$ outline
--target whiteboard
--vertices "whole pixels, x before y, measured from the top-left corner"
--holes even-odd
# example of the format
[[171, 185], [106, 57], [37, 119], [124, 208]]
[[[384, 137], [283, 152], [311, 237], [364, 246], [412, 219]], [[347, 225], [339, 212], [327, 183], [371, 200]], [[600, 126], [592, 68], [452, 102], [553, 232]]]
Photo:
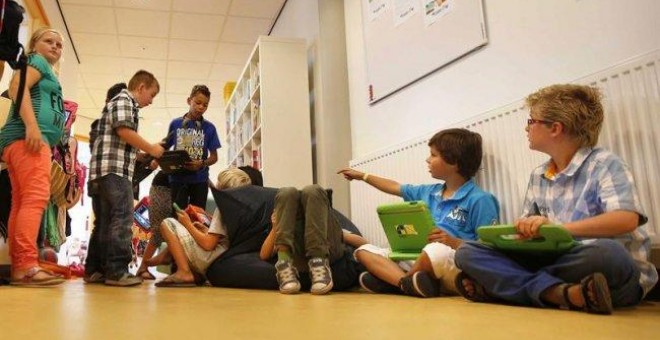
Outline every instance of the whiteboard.
[[485, 26], [482, 0], [361, 0], [368, 81], [367, 95], [369, 103], [373, 104], [448, 64], [487, 44], [487, 38]]

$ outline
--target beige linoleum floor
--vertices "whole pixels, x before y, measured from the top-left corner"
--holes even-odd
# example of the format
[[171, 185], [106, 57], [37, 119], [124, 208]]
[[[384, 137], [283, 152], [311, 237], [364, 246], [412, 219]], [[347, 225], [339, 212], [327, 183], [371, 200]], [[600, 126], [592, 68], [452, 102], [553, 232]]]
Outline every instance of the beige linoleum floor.
[[56, 288], [21, 288], [0, 286], [0, 339], [257, 339], [552, 339], [660, 339], [660, 302], [648, 302], [634, 309], [618, 310], [611, 316], [599, 316], [576, 312], [471, 303], [458, 297], [422, 299], [401, 296], [377, 295], [359, 292], [333, 293], [327, 296], [313, 296], [307, 293], [289, 296], [269, 291], [216, 288], [211, 287], [166, 289], [153, 287], [153, 281], [134, 288], [119, 288], [85, 284], [79, 278]]

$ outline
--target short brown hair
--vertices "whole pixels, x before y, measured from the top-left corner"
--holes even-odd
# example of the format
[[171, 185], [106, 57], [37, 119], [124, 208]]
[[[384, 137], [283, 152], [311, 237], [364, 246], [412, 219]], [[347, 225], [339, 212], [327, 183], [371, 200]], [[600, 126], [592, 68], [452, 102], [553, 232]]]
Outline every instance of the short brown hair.
[[593, 147], [597, 144], [604, 117], [603, 108], [601, 103], [602, 95], [597, 88], [583, 85], [567, 84], [558, 84], [543, 88], [529, 95], [526, 99], [526, 104], [530, 111], [535, 111], [545, 120], [562, 123], [568, 135], [577, 139], [581, 146]]
[[436, 149], [444, 161], [449, 164], [458, 166], [458, 173], [466, 179], [473, 178], [481, 165], [482, 157], [482, 139], [480, 134], [464, 129], [456, 128], [439, 131], [429, 141], [428, 146]]
[[140, 84], [144, 84], [147, 88], [151, 88], [155, 85], [160, 90], [159, 84], [157, 80], [153, 74], [147, 71], [143, 70], [138, 70], [133, 76], [130, 80], [128, 84], [128, 90], [133, 91], [138, 88]]

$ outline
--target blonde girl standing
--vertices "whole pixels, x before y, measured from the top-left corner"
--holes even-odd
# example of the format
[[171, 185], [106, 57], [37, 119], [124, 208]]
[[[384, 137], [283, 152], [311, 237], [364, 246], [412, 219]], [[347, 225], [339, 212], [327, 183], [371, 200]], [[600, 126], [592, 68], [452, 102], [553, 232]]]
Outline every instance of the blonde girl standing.
[[[20, 108], [12, 106], [7, 122], [0, 132], [0, 158], [7, 164], [12, 190], [12, 203], [8, 228], [9, 249], [12, 268], [11, 285], [34, 286], [47, 286], [61, 284], [65, 280], [40, 267], [38, 260], [37, 240], [41, 219], [50, 196], [51, 149], [61, 138], [65, 118], [64, 114], [61, 87], [55, 72], [62, 54], [63, 38], [59, 32], [47, 27], [42, 27], [34, 32], [28, 46], [29, 50], [24, 92]], [[19, 92], [20, 72], [16, 72], [11, 80], [9, 90], [10, 96], [15, 103]]]

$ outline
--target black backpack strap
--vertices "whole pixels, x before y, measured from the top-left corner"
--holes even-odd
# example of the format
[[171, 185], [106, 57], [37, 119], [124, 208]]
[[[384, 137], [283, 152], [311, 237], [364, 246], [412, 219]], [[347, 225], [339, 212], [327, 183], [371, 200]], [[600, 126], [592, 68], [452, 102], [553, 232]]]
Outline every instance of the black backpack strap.
[[27, 57], [23, 54], [22, 50], [18, 62], [18, 70], [20, 74], [19, 79], [19, 86], [17, 96], [14, 101], [15, 104], [14, 117], [17, 118], [20, 116], [20, 111], [26, 85], [27, 61]]

